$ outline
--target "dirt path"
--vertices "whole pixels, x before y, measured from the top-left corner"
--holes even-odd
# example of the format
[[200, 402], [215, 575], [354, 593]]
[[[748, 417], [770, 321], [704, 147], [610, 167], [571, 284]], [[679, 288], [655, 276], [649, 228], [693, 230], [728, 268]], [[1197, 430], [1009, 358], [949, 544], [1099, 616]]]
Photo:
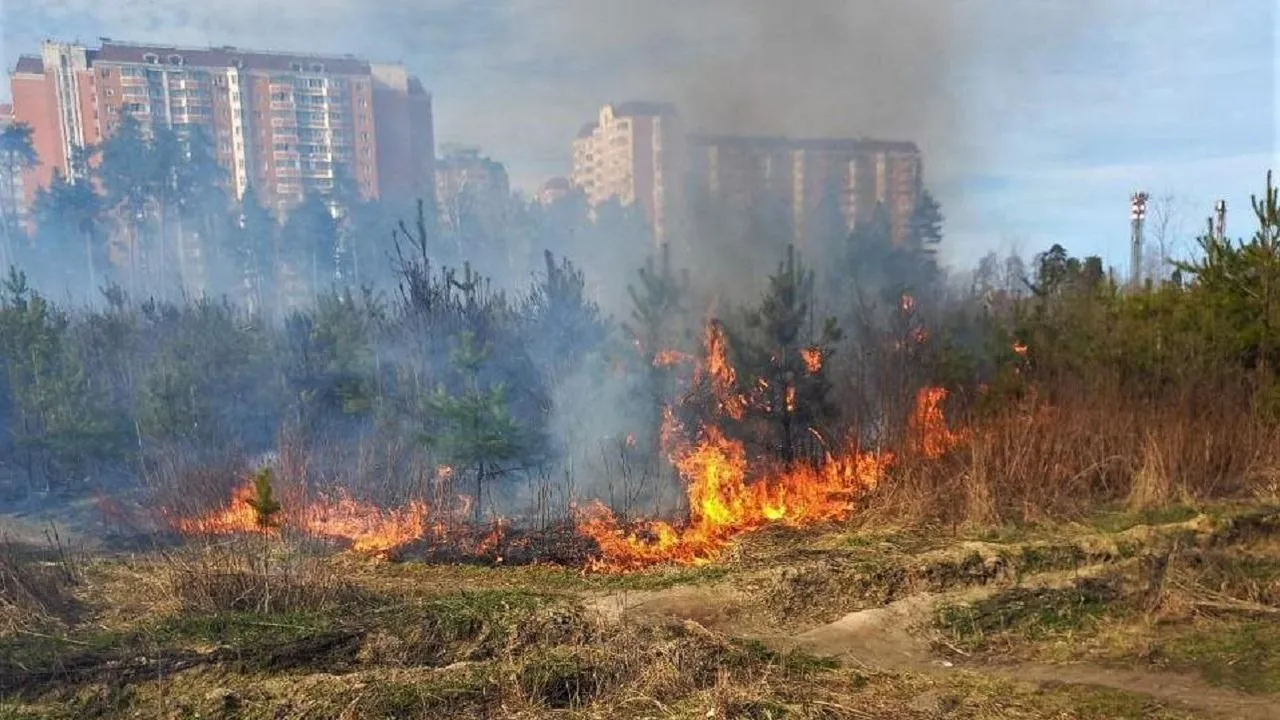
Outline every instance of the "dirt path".
[[[756, 638], [778, 649], [798, 649], [818, 655], [838, 658], [847, 664], [887, 672], [905, 672], [937, 676], [964, 670], [1019, 682], [1046, 685], [1090, 685], [1150, 696], [1222, 717], [1243, 720], [1280, 720], [1280, 697], [1251, 695], [1209, 685], [1198, 677], [1174, 673], [1104, 667], [1085, 663], [1053, 664], [1020, 662], [995, 665], [944, 660], [934, 653], [922, 629], [932, 611], [940, 602], [971, 601], [997, 591], [992, 587], [974, 587], [943, 594], [917, 594], [881, 607], [851, 613], [836, 621], [795, 634], [760, 633], [743, 619], [740, 594], [728, 585], [684, 586], [664, 590], [611, 593], [589, 600], [588, 607], [610, 618], [690, 620], [733, 636]], [[1054, 585], [1061, 579], [1046, 576], [1032, 580], [1033, 585]]]

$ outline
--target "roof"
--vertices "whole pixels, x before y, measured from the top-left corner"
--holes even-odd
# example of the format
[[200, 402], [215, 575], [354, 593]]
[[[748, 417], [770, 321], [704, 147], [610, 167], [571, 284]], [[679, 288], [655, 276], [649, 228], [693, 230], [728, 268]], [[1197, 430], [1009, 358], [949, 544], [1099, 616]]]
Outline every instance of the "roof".
[[14, 74], [44, 74], [43, 60], [39, 56], [23, 55], [19, 57]]
[[689, 137], [690, 144], [705, 147], [718, 146], [742, 149], [777, 150], [788, 149], [792, 143], [788, 138], [777, 136], [749, 136], [727, 135], [710, 135], [696, 134]]
[[792, 144], [795, 148], [803, 150], [847, 152], [888, 151], [897, 151], [911, 153], [918, 153], [919, 149], [914, 142], [906, 141], [882, 140], [865, 138], [811, 138], [794, 140]]
[[304, 70], [312, 70], [312, 66], [318, 64], [323, 65], [323, 72], [330, 74], [367, 75], [371, 73], [370, 62], [351, 56], [340, 56], [246, 50], [230, 46], [215, 48], [186, 48], [175, 46], [104, 42], [93, 58], [94, 62], [144, 64], [148, 62], [147, 55], [157, 55], [161, 63], [167, 63], [170, 55], [180, 55], [184, 66], [212, 68], [226, 68], [238, 66], [244, 69], [283, 72], [296, 72], [294, 65], [301, 65]]
[[673, 103], [641, 101], [629, 101], [612, 105], [614, 116], [636, 117], [640, 116], [649, 117], [659, 117], [677, 114]]
[[869, 139], [865, 138], [805, 138], [795, 139], [771, 136], [701, 135], [693, 135], [688, 139], [692, 145], [704, 147], [719, 147], [775, 151], [780, 150], [800, 150], [820, 152], [878, 152], [882, 151], [918, 154], [920, 148], [913, 142]]
[[576, 137], [580, 139], [588, 138], [598, 129], [598, 122], [590, 122], [583, 125], [579, 130]]

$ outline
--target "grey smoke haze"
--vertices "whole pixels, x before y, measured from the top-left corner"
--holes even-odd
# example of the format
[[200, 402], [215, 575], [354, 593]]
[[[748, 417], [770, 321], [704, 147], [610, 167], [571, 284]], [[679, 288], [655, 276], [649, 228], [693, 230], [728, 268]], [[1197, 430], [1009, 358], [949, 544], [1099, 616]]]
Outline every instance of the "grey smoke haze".
[[[898, 0], [773, 2], [769, 0], [416, 0], [280, 0], [269, 7], [252, 0], [230, 0], [203, 7], [181, 0], [10, 0], [0, 23], [4, 61], [9, 64], [45, 37], [96, 37], [353, 53], [407, 63], [436, 95], [437, 140], [480, 144], [492, 157], [507, 162], [515, 185], [529, 191], [546, 177], [567, 172], [572, 134], [607, 101], [640, 98], [673, 99], [701, 129], [904, 137], [918, 141], [925, 149], [927, 179], [941, 197], [950, 223], [945, 257], [966, 266], [986, 250], [1022, 235], [1024, 250], [1041, 246], [1041, 233], [1106, 254], [1114, 195], [1122, 209], [1132, 182], [1153, 182], [1190, 169], [1178, 161], [1237, 157], [1195, 172], [1200, 186], [1178, 191], [1197, 198], [1223, 191], [1238, 205], [1248, 199], [1237, 168], [1258, 164], [1244, 155], [1259, 152], [1261, 120], [1250, 125], [1229, 112], [1209, 122], [1200, 109], [1210, 102], [1243, 108], [1251, 94], [1275, 85], [1248, 57], [1275, 56], [1264, 36], [1277, 17], [1269, 0]], [[1116, 166], [1083, 183], [1074, 173], [1084, 164]], [[1274, 123], [1267, 123], [1265, 149], [1274, 157]], [[974, 181], [984, 183], [982, 203], [974, 199]], [[1118, 225], [1116, 241], [1123, 251], [1124, 229]]]
[[[972, 151], [976, 133], [993, 132], [1001, 119], [994, 104], [1037, 92], [1036, 67], [1085, 28], [1105, 29], [1110, 20], [1107, 3], [1024, 0], [818, 0], [790, 3], [773, 0], [505, 0], [500, 2], [426, 1], [287, 0], [271, 5], [235, 0], [200, 9], [181, 0], [63, 0], [6, 12], [5, 49], [7, 62], [56, 28], [87, 41], [100, 34], [119, 38], [201, 44], [235, 44], [365, 54], [376, 59], [405, 59], [436, 94], [440, 139], [483, 143], [497, 158], [513, 160], [516, 180], [526, 186], [565, 168], [572, 132], [604, 102], [649, 97], [676, 101], [693, 125], [707, 131], [807, 135], [867, 135], [915, 139], [926, 148], [930, 168], [950, 168]], [[969, 77], [977, 57], [984, 57], [982, 85], [997, 92], [980, 92]]]

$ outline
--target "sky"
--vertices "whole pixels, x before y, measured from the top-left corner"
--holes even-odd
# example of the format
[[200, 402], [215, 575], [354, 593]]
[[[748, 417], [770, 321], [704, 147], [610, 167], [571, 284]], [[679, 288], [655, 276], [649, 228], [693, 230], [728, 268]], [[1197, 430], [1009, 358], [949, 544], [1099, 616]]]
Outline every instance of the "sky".
[[917, 140], [925, 153], [926, 182], [942, 202], [948, 225], [943, 257], [957, 267], [972, 266], [986, 251], [1036, 253], [1058, 242], [1077, 255], [1096, 254], [1121, 270], [1127, 265], [1129, 196], [1136, 189], [1151, 193], [1154, 214], [1168, 215], [1166, 243], [1173, 252], [1189, 252], [1216, 198], [1227, 199], [1229, 234], [1251, 233], [1250, 193], [1261, 192], [1268, 168], [1280, 168], [1280, 0], [577, 0], [226, 0], [202, 5], [186, 0], [0, 0], [0, 57], [8, 67], [49, 37], [95, 44], [102, 35], [116, 40], [360, 54], [376, 61], [404, 61], [434, 95], [437, 141], [473, 144], [507, 165], [515, 186], [530, 192], [547, 177], [568, 174], [571, 139], [605, 102], [644, 99], [675, 101], [688, 125], [699, 130], [823, 136], [864, 136]]

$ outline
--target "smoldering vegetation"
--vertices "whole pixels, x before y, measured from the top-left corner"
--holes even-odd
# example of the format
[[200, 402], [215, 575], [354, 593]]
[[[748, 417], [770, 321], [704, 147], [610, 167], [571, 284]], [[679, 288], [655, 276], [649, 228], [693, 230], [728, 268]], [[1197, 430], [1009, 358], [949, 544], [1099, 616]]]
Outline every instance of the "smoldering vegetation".
[[[830, 240], [845, 247], [845, 265], [820, 269], [847, 282], [820, 284], [802, 254], [786, 248], [754, 301], [733, 305], [700, 288], [677, 254], [663, 248], [630, 273], [626, 316], [602, 311], [588, 274], [549, 249], [527, 285], [509, 292], [477, 270], [436, 260], [452, 250], [423, 207], [389, 239], [387, 287], [309, 289], [313, 299], [276, 320], [225, 299], [136, 299], [118, 284], [105, 286], [98, 306], [67, 306], [48, 299], [14, 268], [0, 299], [5, 502], [35, 495], [95, 497], [105, 523], [134, 531], [219, 510], [260, 464], [272, 467], [284, 508], [305, 507], [309, 497], [341, 497], [361, 514], [395, 526], [398, 516], [380, 513], [417, 502], [440, 510], [435, 520], [470, 529], [440, 536], [498, 558], [482, 528], [498, 521], [551, 531], [572, 526], [582, 505], [597, 498], [626, 519], [697, 515], [689, 487], [710, 488], [722, 479], [675, 472], [664, 428], [669, 411], [701, 442], [708, 427], [742, 448], [750, 484], [797, 466], [823, 467], [851, 449], [886, 448], [898, 454], [894, 467], [858, 500], [861, 511], [914, 521], [987, 524], [1070, 516], [1100, 502], [1155, 507], [1182, 499], [1275, 493], [1276, 299], [1258, 289], [1276, 277], [1278, 207], [1271, 187], [1259, 202], [1257, 234], [1239, 244], [1205, 237], [1205, 255], [1145, 289], [1123, 289], [1094, 258], [1076, 258], [1057, 245], [1030, 262], [989, 256], [971, 278], [946, 278], [920, 249], [894, 249], [870, 227]], [[946, 446], [932, 451], [914, 437], [938, 418], [921, 418], [920, 392], [936, 388], [949, 430]], [[912, 223], [917, 248], [941, 237], [941, 217], [935, 206]]]

